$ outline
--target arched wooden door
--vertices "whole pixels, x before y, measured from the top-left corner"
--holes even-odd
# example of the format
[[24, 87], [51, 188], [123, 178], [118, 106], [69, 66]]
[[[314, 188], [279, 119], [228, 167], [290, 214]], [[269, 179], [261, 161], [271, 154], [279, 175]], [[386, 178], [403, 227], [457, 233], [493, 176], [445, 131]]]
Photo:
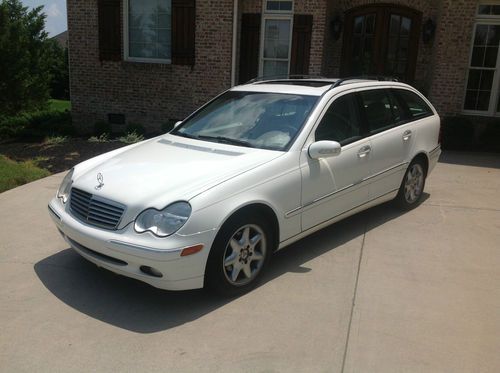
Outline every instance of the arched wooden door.
[[380, 75], [396, 77], [403, 81], [412, 83], [414, 79], [420, 31], [422, 20], [422, 13], [411, 8], [388, 4], [373, 4], [352, 9], [346, 12], [345, 19], [341, 71], [342, 76]]

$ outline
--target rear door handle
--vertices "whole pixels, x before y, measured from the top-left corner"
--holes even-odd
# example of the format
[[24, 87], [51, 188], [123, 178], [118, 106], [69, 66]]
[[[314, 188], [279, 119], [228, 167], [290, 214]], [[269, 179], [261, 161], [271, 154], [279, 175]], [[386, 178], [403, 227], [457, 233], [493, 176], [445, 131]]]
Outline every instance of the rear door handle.
[[367, 156], [371, 151], [371, 148], [368, 144], [367, 146], [363, 146], [358, 152], [358, 156], [359, 158], [363, 158]]
[[403, 139], [403, 141], [407, 141], [411, 138], [412, 134], [412, 131], [410, 130], [408, 130], [404, 132], [402, 137]]

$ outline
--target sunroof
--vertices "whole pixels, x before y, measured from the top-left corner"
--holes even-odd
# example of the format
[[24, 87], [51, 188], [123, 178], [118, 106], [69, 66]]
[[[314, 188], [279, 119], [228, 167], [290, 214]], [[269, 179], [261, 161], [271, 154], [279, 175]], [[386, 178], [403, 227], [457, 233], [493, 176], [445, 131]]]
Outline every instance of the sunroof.
[[329, 81], [307, 80], [303, 80], [297, 79], [299, 80], [276, 80], [264, 81], [257, 83], [260, 84], [270, 84], [291, 85], [303, 86], [314, 87], [322, 87], [330, 85], [334, 83], [334, 82]]

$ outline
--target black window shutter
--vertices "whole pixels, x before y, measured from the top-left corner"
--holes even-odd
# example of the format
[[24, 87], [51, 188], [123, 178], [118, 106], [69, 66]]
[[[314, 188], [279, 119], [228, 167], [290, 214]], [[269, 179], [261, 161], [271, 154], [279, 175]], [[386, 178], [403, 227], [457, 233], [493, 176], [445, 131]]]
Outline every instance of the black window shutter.
[[290, 75], [306, 75], [309, 71], [309, 64], [311, 43], [311, 39], [313, 19], [313, 15], [294, 15], [294, 17], [291, 57], [290, 70]]
[[195, 0], [172, 0], [172, 63], [180, 65], [194, 65], [195, 61], [195, 31], [196, 25], [195, 8]]
[[101, 61], [106, 60], [116, 61], [121, 60], [122, 24], [122, 16], [120, 8], [120, 0], [98, 0], [98, 21], [99, 43], [99, 56]]
[[262, 14], [242, 13], [240, 44], [240, 51], [239, 72], [238, 83], [244, 83], [258, 76], [260, 44], [260, 37], [261, 15]]

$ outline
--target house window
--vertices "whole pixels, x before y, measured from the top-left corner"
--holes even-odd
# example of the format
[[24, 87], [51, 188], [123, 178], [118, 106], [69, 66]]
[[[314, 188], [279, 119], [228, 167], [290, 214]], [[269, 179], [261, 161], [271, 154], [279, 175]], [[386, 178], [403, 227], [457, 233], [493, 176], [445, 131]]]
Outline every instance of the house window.
[[465, 112], [487, 115], [496, 115], [500, 114], [499, 90], [500, 78], [500, 60], [498, 57], [500, 42], [500, 7], [493, 5], [479, 5], [472, 43], [465, 96], [463, 108]]
[[259, 75], [268, 77], [288, 75], [290, 67], [290, 58], [292, 37], [293, 1], [268, 1], [265, 1], [265, 12], [263, 16], [262, 31], [260, 68]]
[[126, 32], [125, 53], [126, 59], [138, 61], [171, 63], [172, 47], [171, 37], [172, 33], [172, 13], [171, 0], [128, 0], [126, 10], [126, 23], [127, 27]]
[[287, 0], [266, 0], [266, 12], [292, 12], [293, 10], [293, 1]]

